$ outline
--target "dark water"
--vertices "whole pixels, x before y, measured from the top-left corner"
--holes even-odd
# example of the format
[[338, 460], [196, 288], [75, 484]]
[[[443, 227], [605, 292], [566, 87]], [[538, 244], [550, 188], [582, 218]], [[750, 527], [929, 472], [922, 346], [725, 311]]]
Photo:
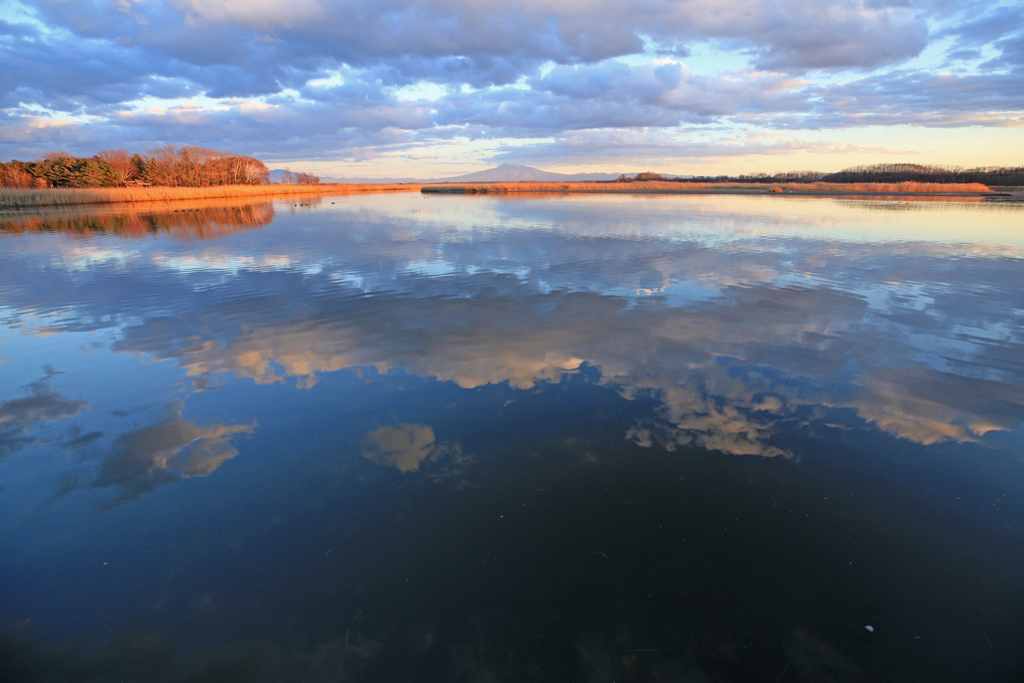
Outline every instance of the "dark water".
[[411, 193], [263, 204], [0, 217], [0, 673], [2, 681], [1019, 681], [1024, 668], [1024, 211], [986, 204], [743, 197], [426, 198]]

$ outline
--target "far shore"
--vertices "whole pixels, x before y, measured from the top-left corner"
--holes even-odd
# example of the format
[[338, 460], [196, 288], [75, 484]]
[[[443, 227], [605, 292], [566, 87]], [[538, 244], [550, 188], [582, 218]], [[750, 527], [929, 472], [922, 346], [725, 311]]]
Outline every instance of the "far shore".
[[764, 190], [741, 188], [719, 188], [666, 190], [638, 188], [632, 189], [573, 190], [553, 189], [510, 190], [506, 189], [494, 190], [461, 187], [453, 188], [433, 186], [424, 186], [420, 192], [427, 194], [484, 194], [507, 195], [542, 193], [553, 194], [622, 194], [645, 195], [761, 195], [830, 197], [935, 197], [1024, 199], [1024, 193], [1013, 194], [998, 192], [901, 192], [882, 191], [870, 192], [855, 190], [786, 190], [775, 192]]
[[659, 181], [639, 181], [626, 183], [580, 182], [520, 182], [453, 184], [364, 184], [256, 185], [199, 187], [146, 187], [79, 189], [24, 189], [0, 188], [0, 209], [24, 209], [107, 204], [171, 202], [210, 199], [270, 199], [291, 197], [403, 192], [420, 192], [426, 194], [475, 194], [522, 195], [538, 193], [557, 194], [730, 195], [761, 195], [835, 197], [918, 197], [971, 198], [991, 200], [1024, 201], [1024, 187], [989, 187], [978, 184], [879, 183], [835, 184], [776, 184], [702, 183]]
[[511, 195], [540, 193], [674, 195], [772, 195], [776, 196], [934, 198], [980, 198], [998, 200], [1024, 200], [1024, 187], [990, 187], [976, 183], [964, 184], [890, 183], [821, 183], [799, 184], [701, 183], [662, 181], [624, 183], [548, 182], [482, 183], [451, 185], [425, 185], [421, 191], [427, 194], [488, 194]]
[[286, 184], [254, 185], [227, 185], [204, 187], [142, 187], [75, 189], [56, 188], [34, 189], [0, 188], [0, 209], [21, 209], [66, 206], [158, 202], [169, 202], [210, 199], [245, 198], [264, 198], [268, 199], [303, 196], [343, 195], [388, 192], [420, 192], [423, 184]]

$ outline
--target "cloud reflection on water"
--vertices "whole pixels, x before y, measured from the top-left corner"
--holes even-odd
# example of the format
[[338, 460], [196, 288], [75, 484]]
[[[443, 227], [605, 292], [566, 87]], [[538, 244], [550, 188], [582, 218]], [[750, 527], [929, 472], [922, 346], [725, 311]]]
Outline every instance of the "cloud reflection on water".
[[0, 458], [11, 455], [36, 440], [36, 432], [46, 423], [55, 422], [74, 417], [80, 413], [91, 408], [87, 402], [79, 400], [69, 400], [50, 388], [48, 381], [55, 373], [51, 368], [46, 368], [46, 375], [28, 386], [30, 394], [22, 398], [15, 398], [0, 402]]
[[[98, 319], [117, 300], [122, 316], [113, 350], [173, 361], [202, 382], [221, 372], [265, 384], [294, 379], [298, 388], [313, 387], [322, 373], [371, 366], [382, 374], [397, 369], [471, 388], [504, 383], [521, 391], [577, 373], [584, 364], [599, 369], [601, 382], [629, 398], [651, 395], [662, 405], [655, 422], [634, 425], [625, 436], [639, 444], [671, 447], [690, 444], [734, 454], [775, 456], [787, 453], [769, 442], [777, 426], [803, 407], [851, 408], [884, 431], [925, 444], [980, 440], [987, 432], [1024, 426], [1024, 368], [1021, 364], [1024, 294], [1020, 249], [1012, 243], [918, 241], [926, 223], [948, 227], [988, 219], [1005, 223], [1005, 210], [946, 204], [947, 214], [928, 209], [870, 212], [862, 207], [803, 202], [768, 204], [734, 197], [705, 206], [703, 198], [661, 202], [593, 199], [481, 203], [464, 199], [413, 202], [365, 197], [320, 214], [298, 217], [279, 231], [260, 234], [262, 257], [275, 256], [276, 268], [255, 267], [231, 244], [189, 246], [190, 269], [174, 268], [184, 253], [162, 246], [136, 265], [90, 271], [93, 300], [77, 300], [68, 328]], [[173, 450], [152, 450], [139, 461], [119, 451], [112, 459], [151, 482], [199, 471]], [[426, 434], [406, 425], [372, 433], [366, 438], [409, 437], [411, 451], [376, 443], [381, 458], [403, 471], [414, 471], [430, 454]], [[47, 287], [32, 288], [32, 269], [20, 268], [18, 292], [61, 293], [81, 288], [72, 275], [50, 261]], [[222, 462], [226, 437], [246, 427], [212, 436], [204, 462]], [[160, 291], [160, 309], [135, 304], [131, 292]], [[881, 236], [890, 224], [891, 240], [857, 240], [850, 237], [859, 227]], [[203, 263], [239, 263], [231, 270], [204, 268]], [[100, 481], [121, 482], [111, 469]]]
[[236, 435], [254, 433], [255, 425], [234, 425], [216, 424], [200, 428], [193, 420], [182, 419], [183, 403], [177, 402], [166, 407], [166, 414], [155, 423], [125, 433], [115, 441], [111, 455], [103, 462], [97, 475], [90, 485], [94, 488], [112, 488], [115, 492], [114, 505], [133, 500], [162, 486], [186, 478], [209, 475], [225, 461], [234, 458], [239, 453], [230, 440]]
[[[552, 292], [465, 299], [396, 297], [344, 301], [313, 297], [306, 302], [308, 319], [296, 322], [267, 300], [257, 315], [241, 300], [174, 321], [186, 329], [236, 330], [223, 344], [177, 345], [185, 335], [153, 332], [147, 325], [127, 329], [118, 347], [175, 359], [194, 376], [223, 370], [261, 382], [297, 378], [299, 386], [311, 386], [319, 372], [370, 365], [382, 374], [397, 368], [471, 388], [503, 382], [527, 390], [539, 382], [557, 382], [586, 363], [601, 369], [601, 382], [615, 386], [628, 398], [647, 392], [661, 399], [664, 419], [690, 436], [673, 439], [737, 454], [779, 455], [781, 450], [764, 445], [772, 422], [789, 413], [793, 404], [856, 408], [865, 419], [892, 433], [927, 444], [944, 439], [971, 440], [993, 428], [1014, 429], [1024, 423], [1024, 393], [1019, 386], [944, 372], [914, 361], [918, 351], [905, 335], [879, 336], [880, 329], [866, 321], [870, 311], [863, 298], [834, 290], [754, 287], [725, 291], [730, 300], [712, 308], [674, 308], [656, 300], [634, 308], [624, 299], [589, 293]], [[897, 370], [870, 367], [882, 353], [906, 366]], [[839, 372], [852, 365], [862, 369], [853, 376]], [[231, 311], [237, 302], [245, 311]]]
[[362, 453], [364, 457], [380, 464], [393, 467], [404, 473], [417, 470], [423, 461], [431, 456], [435, 442], [433, 428], [427, 425], [411, 424], [405, 424], [396, 426], [382, 428], [365, 435], [362, 441]]

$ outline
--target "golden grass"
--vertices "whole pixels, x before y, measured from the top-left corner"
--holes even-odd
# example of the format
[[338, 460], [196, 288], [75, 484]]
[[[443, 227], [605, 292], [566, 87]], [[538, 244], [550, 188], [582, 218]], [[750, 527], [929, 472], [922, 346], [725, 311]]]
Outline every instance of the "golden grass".
[[960, 193], [971, 194], [992, 192], [989, 187], [979, 183], [949, 184], [913, 182], [889, 183], [799, 183], [765, 184], [727, 182], [715, 183], [654, 181], [640, 181], [627, 183], [573, 182], [525, 182], [479, 183], [464, 185], [438, 185], [424, 186], [423, 192], [452, 193], [511, 193], [534, 192], [666, 193], [678, 192], [731, 191], [757, 193], [768, 193], [775, 192], [828, 194], [833, 193], [936, 193], [943, 194]]
[[196, 188], [176, 187], [150, 187], [71, 189], [30, 189], [0, 188], [0, 208], [25, 208], [137, 202], [159, 202], [207, 199], [264, 197], [268, 198], [307, 195], [340, 195], [385, 192], [418, 192], [422, 186], [416, 184], [320, 184], [316, 185], [260, 185], [220, 186]]
[[75, 189], [30, 189], [0, 188], [0, 208], [27, 208], [150, 202], [175, 202], [191, 200], [248, 199], [298, 196], [343, 195], [392, 192], [467, 193], [541, 193], [564, 192], [609, 193], [683, 193], [704, 192], [840, 194], [859, 193], [888, 194], [989, 194], [993, 190], [979, 183], [951, 184], [910, 182], [892, 183], [792, 183], [780, 184], [675, 182], [663, 181], [638, 181], [629, 183], [576, 182], [523, 182], [479, 183], [463, 185], [381, 184], [351, 184], [224, 186], [197, 188], [157, 187]]

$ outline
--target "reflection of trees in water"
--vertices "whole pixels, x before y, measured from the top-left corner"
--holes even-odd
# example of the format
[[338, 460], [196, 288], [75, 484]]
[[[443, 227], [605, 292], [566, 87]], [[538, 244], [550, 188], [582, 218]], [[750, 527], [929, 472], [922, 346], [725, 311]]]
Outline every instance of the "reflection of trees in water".
[[909, 211], [926, 211], [946, 208], [963, 210], [963, 204], [983, 204], [991, 211], [992, 200], [986, 197], [942, 196], [873, 195], [851, 195], [833, 199], [837, 204], [848, 207], [876, 211], [900, 212]]
[[169, 233], [173, 236], [185, 239], [215, 239], [249, 228], [265, 226], [273, 220], [275, 213], [272, 202], [262, 202], [223, 207], [222, 201], [195, 202], [191, 201], [153, 206], [82, 211], [56, 211], [28, 214], [14, 214], [0, 218], [0, 233], [49, 232], [83, 236], [98, 234], [115, 234], [127, 237], [139, 237], [157, 233]]

